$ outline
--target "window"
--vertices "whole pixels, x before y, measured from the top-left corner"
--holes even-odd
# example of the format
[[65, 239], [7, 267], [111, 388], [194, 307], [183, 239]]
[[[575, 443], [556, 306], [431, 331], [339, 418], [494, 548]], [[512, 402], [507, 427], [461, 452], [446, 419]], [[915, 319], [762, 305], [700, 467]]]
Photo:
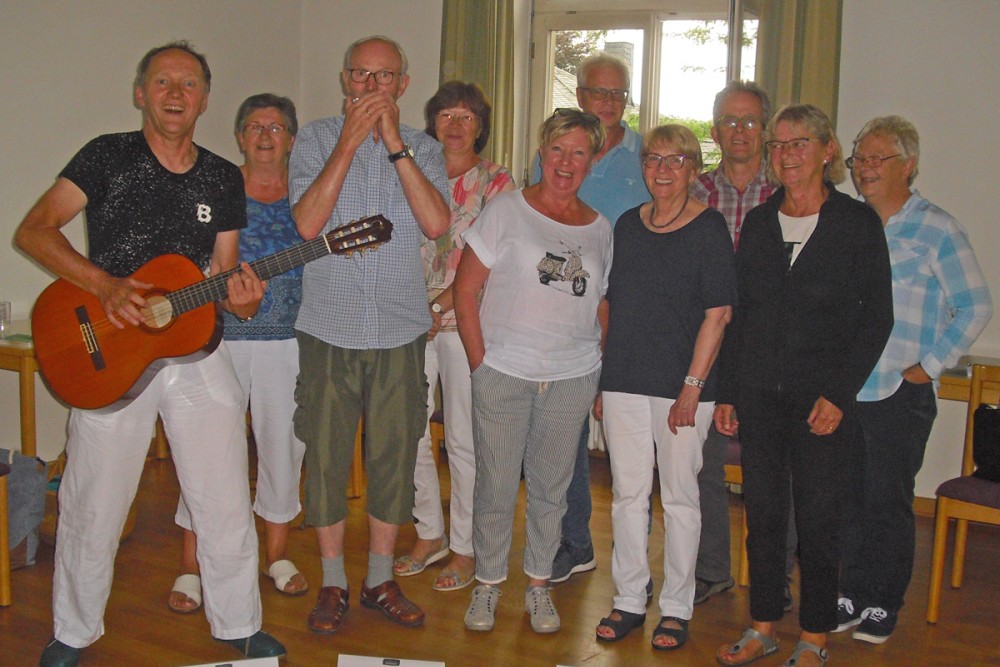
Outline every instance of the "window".
[[[627, 124], [639, 133], [664, 122], [680, 122], [689, 126], [701, 140], [707, 163], [711, 164], [719, 159], [709, 133], [714, 96], [731, 79], [755, 79], [757, 17], [745, 10], [738, 33], [740, 48], [731, 50], [730, 7], [736, 0], [680, 0], [654, 3], [618, 1], [614, 12], [598, 10], [602, 3], [588, 0], [537, 0], [532, 32], [533, 46], [529, 126], [536, 129], [555, 108], [576, 105], [576, 64], [596, 49], [622, 57], [631, 68], [630, 94], [624, 117]], [[534, 147], [538, 137], [532, 136], [529, 143]], [[739, 72], [729, 72], [739, 66]]]

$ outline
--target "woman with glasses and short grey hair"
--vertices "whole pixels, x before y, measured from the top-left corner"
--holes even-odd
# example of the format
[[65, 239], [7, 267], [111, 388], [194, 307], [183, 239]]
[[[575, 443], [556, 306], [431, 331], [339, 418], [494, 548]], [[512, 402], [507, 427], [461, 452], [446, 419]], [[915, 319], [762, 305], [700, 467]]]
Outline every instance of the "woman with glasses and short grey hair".
[[747, 213], [737, 254], [738, 305], [726, 335], [720, 359], [721, 379], [714, 419], [717, 429], [726, 436], [740, 432], [750, 571], [750, 626], [736, 643], [719, 648], [715, 657], [722, 665], [744, 665], [778, 651], [776, 625], [784, 613], [785, 549], [791, 488], [799, 546], [800, 586], [800, 638], [785, 666], [820, 667], [827, 662], [826, 635], [837, 627], [840, 500], [847, 478], [848, 453], [854, 445], [855, 398], [880, 355], [894, 322], [888, 251], [879, 218], [871, 208], [836, 190], [834, 183], [844, 179], [844, 167], [840, 148], [827, 115], [811, 104], [780, 108], [769, 124], [766, 146], [770, 170], [781, 186], [766, 202]]
[[612, 611], [595, 629], [598, 641], [618, 641], [645, 622], [650, 569], [647, 557], [650, 500], [655, 466], [659, 476], [664, 528], [663, 564], [664, 582], [659, 598], [660, 620], [652, 635], [654, 650], [678, 650], [687, 640], [695, 592], [695, 567], [701, 530], [698, 477], [702, 464], [702, 448], [712, 422], [716, 384], [714, 365], [735, 299], [736, 286], [731, 237], [722, 214], [690, 196], [690, 189], [702, 167], [701, 147], [693, 133], [682, 125], [665, 125], [652, 129], [644, 138], [642, 156], [644, 180], [653, 200], [624, 213], [615, 225], [613, 266], [604, 303], [608, 311], [608, 331], [596, 415], [603, 418], [613, 478], [612, 520], [614, 541], [612, 573], [616, 589]]
[[514, 515], [522, 466], [527, 493], [524, 570], [530, 581], [523, 601], [535, 633], [558, 632], [561, 622], [547, 587], [553, 560], [560, 541], [560, 522], [566, 509], [566, 490], [571, 478], [582, 423], [595, 398], [601, 363], [601, 345], [605, 321], [599, 312], [611, 261], [611, 222], [576, 196], [606, 135], [598, 117], [573, 109], [560, 109], [544, 122], [540, 135], [541, 181], [520, 191], [498, 195], [484, 208], [475, 225], [463, 234], [466, 243], [453, 288], [459, 331], [472, 372], [473, 429], [476, 465], [473, 535], [477, 583], [465, 619], [468, 630], [492, 630], [502, 582], [507, 578]]

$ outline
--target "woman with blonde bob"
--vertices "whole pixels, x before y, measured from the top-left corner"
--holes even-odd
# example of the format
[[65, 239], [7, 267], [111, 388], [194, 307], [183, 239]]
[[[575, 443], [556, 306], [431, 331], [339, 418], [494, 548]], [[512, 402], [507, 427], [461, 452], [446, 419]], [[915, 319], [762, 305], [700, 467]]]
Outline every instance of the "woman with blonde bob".
[[870, 207], [834, 189], [845, 175], [841, 151], [828, 117], [812, 104], [782, 107], [769, 122], [767, 148], [770, 171], [781, 186], [766, 202], [747, 213], [736, 258], [739, 303], [724, 341], [720, 362], [721, 379], [714, 419], [718, 430], [728, 436], [740, 431], [750, 573], [750, 626], [736, 643], [720, 647], [716, 657], [722, 665], [745, 665], [778, 651], [775, 623], [783, 616], [784, 554], [791, 494], [799, 545], [801, 637], [784, 666], [815, 667], [827, 664], [826, 634], [837, 627], [840, 501], [854, 435], [855, 400], [882, 351], [894, 322], [888, 250], [880, 219]]
[[[473, 520], [476, 586], [464, 622], [469, 630], [492, 630], [502, 582], [506, 579], [520, 476], [523, 467], [527, 497], [524, 570], [529, 580], [524, 602], [534, 632], [549, 633], [560, 629], [560, 619], [548, 590], [553, 560], [560, 541], [560, 527], [582, 425], [596, 394], [600, 372], [603, 323], [598, 314], [611, 262], [612, 229], [610, 221], [576, 197], [606, 136], [598, 117], [575, 109], [559, 109], [543, 124], [540, 137], [541, 181], [520, 191], [497, 195], [463, 236], [466, 243], [453, 287], [459, 333], [471, 367], [473, 428], [476, 467]], [[476, 301], [483, 289], [481, 307]]]
[[655, 650], [675, 650], [686, 642], [695, 593], [695, 567], [701, 530], [698, 477], [702, 464], [702, 447], [711, 426], [717, 380], [714, 365], [735, 300], [736, 286], [732, 244], [723, 214], [690, 197], [690, 189], [702, 167], [701, 147], [693, 133], [682, 125], [663, 125], [645, 134], [642, 151], [643, 176], [653, 200], [624, 213], [615, 226], [613, 263], [603, 307], [608, 310], [608, 331], [596, 413], [603, 418], [613, 478], [612, 518], [614, 542], [612, 573], [617, 591], [611, 614], [596, 627], [597, 640], [617, 641], [644, 624], [650, 568], [646, 556], [648, 539], [647, 524], [655, 466], [659, 476], [664, 526], [664, 584], [658, 599], [661, 619], [653, 633], [652, 645]]

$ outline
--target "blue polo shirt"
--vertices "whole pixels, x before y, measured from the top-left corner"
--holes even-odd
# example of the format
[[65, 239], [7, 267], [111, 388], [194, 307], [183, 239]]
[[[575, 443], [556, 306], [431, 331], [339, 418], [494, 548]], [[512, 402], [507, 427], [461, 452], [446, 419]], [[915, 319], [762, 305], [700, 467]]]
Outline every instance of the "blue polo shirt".
[[[642, 142], [641, 136], [629, 128], [622, 122], [625, 132], [623, 139], [595, 164], [580, 189], [578, 195], [584, 202], [604, 215], [614, 224], [624, 212], [651, 199], [643, 178], [640, 157]], [[531, 184], [537, 183], [541, 179], [540, 158], [536, 152], [532, 168]]]

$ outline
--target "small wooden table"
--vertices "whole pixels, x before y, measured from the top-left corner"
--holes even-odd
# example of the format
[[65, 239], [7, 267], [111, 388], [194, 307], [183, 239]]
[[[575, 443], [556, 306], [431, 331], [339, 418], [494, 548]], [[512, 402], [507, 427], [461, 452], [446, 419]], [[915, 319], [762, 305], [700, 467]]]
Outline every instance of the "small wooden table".
[[[968, 402], [969, 398], [971, 378], [966, 370], [973, 364], [982, 364], [994, 366], [1000, 366], [1000, 358], [985, 357], [970, 355], [960, 358], [959, 365], [955, 368], [944, 371], [939, 378], [938, 397], [942, 399]], [[1000, 404], [1000, 392], [985, 388], [983, 396], [984, 401], [991, 404]]]
[[[16, 371], [19, 375], [20, 428], [21, 432], [21, 453], [26, 456], [35, 457], [37, 451], [34, 374], [38, 369], [33, 346], [30, 341], [9, 340], [0, 338], [0, 369]], [[12, 322], [11, 330], [13, 334], [30, 334], [30, 320], [16, 320]]]

